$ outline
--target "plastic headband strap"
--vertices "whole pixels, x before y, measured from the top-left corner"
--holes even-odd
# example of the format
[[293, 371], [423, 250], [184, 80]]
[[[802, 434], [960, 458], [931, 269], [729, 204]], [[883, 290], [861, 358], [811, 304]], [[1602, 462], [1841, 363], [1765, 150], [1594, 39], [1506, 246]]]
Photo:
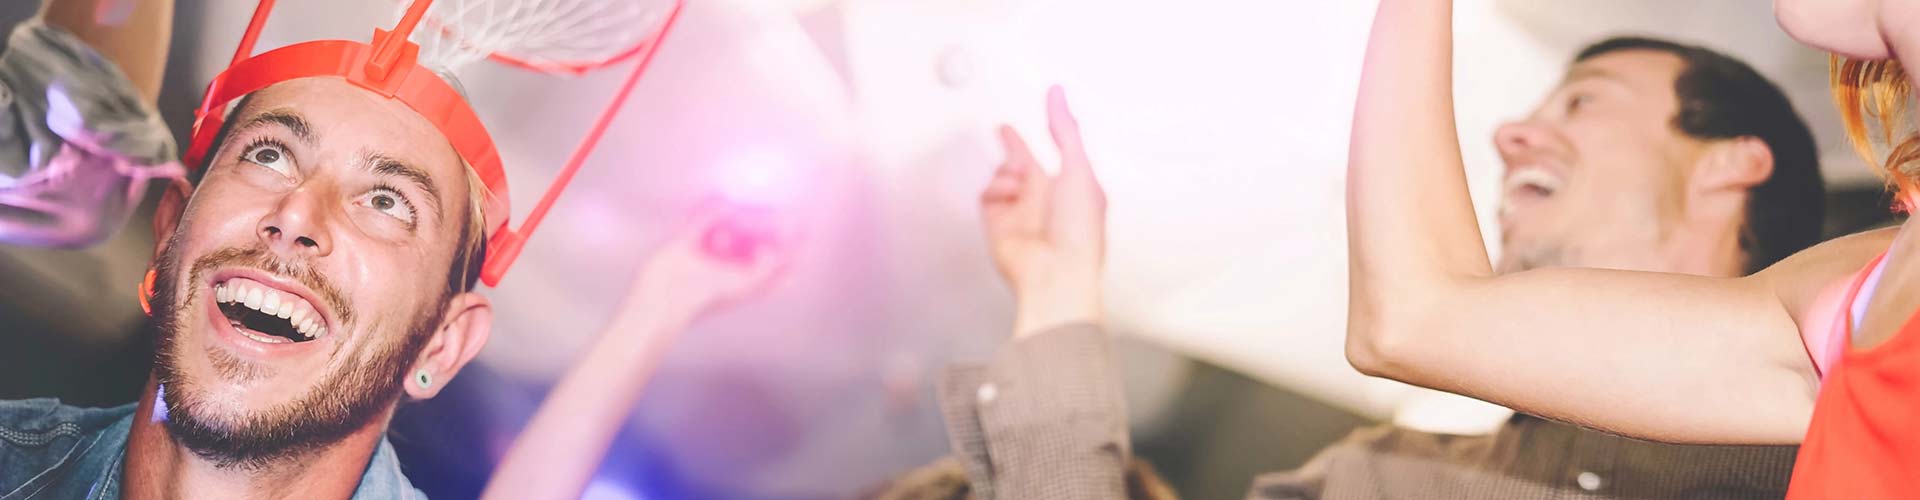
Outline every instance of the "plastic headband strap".
[[[490, 236], [480, 279], [489, 286], [496, 286], [536, 228], [597, 143], [651, 61], [661, 41], [677, 19], [683, 3], [676, 0], [660, 30], [642, 44], [608, 62], [639, 56], [634, 68], [518, 230], [511, 229], [507, 183], [499, 155], [477, 115], [454, 88], [431, 71], [421, 71], [416, 63], [419, 47], [406, 39], [425, 13], [431, 0], [415, 0], [393, 31], [376, 30], [372, 45], [338, 39], [300, 43], [249, 57], [275, 0], [261, 0], [229, 68], [214, 78], [198, 111], [186, 159], [191, 169], [202, 166], [225, 119], [224, 107], [231, 101], [277, 83], [307, 77], [337, 77], [386, 97], [397, 99], [434, 124], [481, 179], [489, 195], [481, 210]], [[496, 58], [513, 64], [532, 67], [522, 61]]]

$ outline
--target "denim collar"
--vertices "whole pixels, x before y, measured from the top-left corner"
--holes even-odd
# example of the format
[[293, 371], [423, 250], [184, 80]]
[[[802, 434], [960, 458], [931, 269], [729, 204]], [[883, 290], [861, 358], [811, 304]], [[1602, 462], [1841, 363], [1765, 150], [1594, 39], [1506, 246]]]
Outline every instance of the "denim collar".
[[[118, 500], [121, 496], [124, 473], [123, 464], [135, 411], [131, 412], [103, 430], [99, 439], [82, 452], [74, 478], [99, 478], [88, 490], [87, 500]], [[389, 441], [383, 435], [361, 478], [360, 482], [351, 498], [355, 500], [368, 499], [425, 499], [425, 495], [414, 488], [401, 471], [401, 465]]]

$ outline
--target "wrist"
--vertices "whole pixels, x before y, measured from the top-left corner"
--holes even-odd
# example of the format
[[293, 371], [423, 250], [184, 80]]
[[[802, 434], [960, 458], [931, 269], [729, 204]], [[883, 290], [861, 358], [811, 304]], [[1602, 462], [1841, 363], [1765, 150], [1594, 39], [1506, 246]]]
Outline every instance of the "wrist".
[[1014, 328], [1014, 338], [1024, 338], [1060, 326], [1076, 323], [1101, 323], [1104, 319], [1103, 297], [1097, 279], [1051, 280], [1044, 283], [1029, 283], [1016, 288], [1016, 302]]

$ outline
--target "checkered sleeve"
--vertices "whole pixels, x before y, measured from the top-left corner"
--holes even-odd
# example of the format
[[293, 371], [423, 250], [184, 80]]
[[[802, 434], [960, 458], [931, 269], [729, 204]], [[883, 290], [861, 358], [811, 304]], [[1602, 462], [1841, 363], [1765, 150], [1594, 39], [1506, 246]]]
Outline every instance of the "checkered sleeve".
[[1067, 325], [1009, 344], [989, 364], [952, 366], [940, 386], [940, 400], [955, 455], [962, 458], [979, 499], [1124, 499], [1124, 468], [1130, 452], [1123, 396], [1105, 332], [1094, 324]]

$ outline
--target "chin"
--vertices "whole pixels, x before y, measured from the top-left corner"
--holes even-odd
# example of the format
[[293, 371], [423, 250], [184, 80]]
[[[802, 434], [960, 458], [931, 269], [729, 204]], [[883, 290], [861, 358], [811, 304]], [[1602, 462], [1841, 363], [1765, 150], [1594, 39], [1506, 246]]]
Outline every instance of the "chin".
[[1879, 60], [1892, 57], [1891, 49], [1879, 29], [1875, 7], [1862, 0], [1777, 0], [1774, 5], [1776, 20], [1788, 35], [1801, 43], [1850, 58]]
[[[162, 380], [161, 390], [173, 399], [169, 404], [177, 404], [184, 398], [192, 399], [198, 414], [216, 422], [236, 423], [243, 420], [245, 416], [284, 402], [285, 395], [300, 394], [304, 389], [285, 389], [276, 384], [279, 373], [271, 368], [241, 361], [219, 347], [199, 342], [188, 341], [179, 345], [172, 364], [172, 375]], [[192, 335], [207, 335], [203, 331]]]

